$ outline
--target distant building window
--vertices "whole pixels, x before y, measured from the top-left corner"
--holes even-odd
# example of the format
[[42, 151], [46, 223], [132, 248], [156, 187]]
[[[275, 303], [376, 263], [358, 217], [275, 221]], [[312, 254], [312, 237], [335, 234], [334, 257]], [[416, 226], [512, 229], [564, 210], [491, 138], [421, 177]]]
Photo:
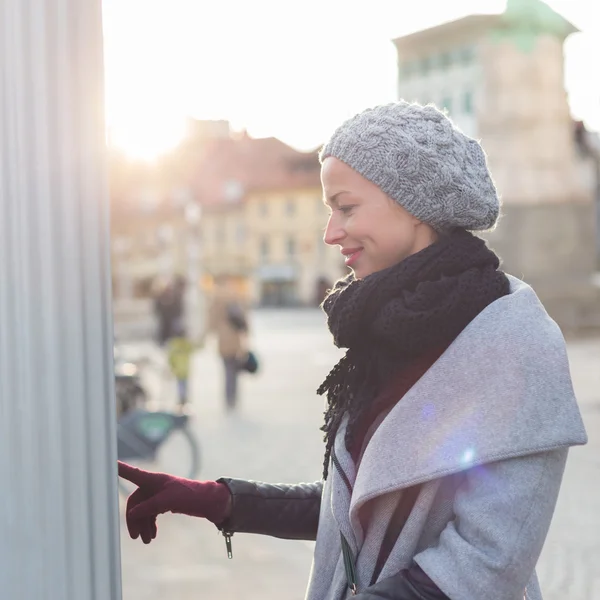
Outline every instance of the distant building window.
[[414, 63], [408, 59], [407, 61], [403, 61], [400, 65], [399, 73], [401, 79], [410, 79], [414, 73]]
[[458, 58], [461, 63], [467, 65], [474, 61], [475, 56], [475, 52], [473, 46], [469, 46], [465, 46], [459, 49], [457, 55], [458, 53]]
[[238, 223], [236, 227], [235, 234], [236, 245], [241, 246], [244, 244], [246, 235], [245, 227], [243, 223]]
[[444, 52], [440, 55], [439, 62], [440, 68], [445, 69], [449, 68], [452, 64], [452, 56], [450, 52]]
[[270, 248], [269, 239], [265, 237], [261, 239], [260, 246], [260, 251], [261, 259], [263, 260], [267, 260], [269, 256], [270, 252]]
[[218, 246], [224, 243], [226, 235], [225, 234], [225, 229], [224, 224], [220, 223], [216, 225], [215, 230], [215, 244]]
[[290, 259], [295, 257], [296, 253], [296, 242], [295, 238], [290, 236], [287, 240], [287, 254]]
[[146, 278], [135, 279], [133, 287], [133, 296], [136, 298], [148, 298], [152, 296], [154, 280], [152, 277], [144, 277]]
[[295, 199], [293, 198], [287, 198], [285, 207], [285, 211], [288, 216], [291, 216], [295, 214], [296, 205], [295, 203]]
[[474, 110], [473, 92], [469, 91], [466, 91], [463, 96], [463, 112], [467, 114], [472, 114]]
[[420, 68], [421, 72], [423, 75], [427, 75], [431, 70], [432, 66], [432, 61], [431, 57], [425, 57], [421, 59], [420, 64]]

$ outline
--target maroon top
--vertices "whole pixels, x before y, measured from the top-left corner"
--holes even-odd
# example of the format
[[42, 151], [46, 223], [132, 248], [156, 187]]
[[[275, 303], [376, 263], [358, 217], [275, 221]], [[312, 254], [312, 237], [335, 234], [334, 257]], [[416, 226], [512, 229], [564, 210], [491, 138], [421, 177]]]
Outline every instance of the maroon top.
[[410, 390], [445, 351], [446, 347], [438, 347], [423, 354], [409, 363], [406, 367], [398, 372], [373, 403], [373, 408], [367, 415], [357, 432], [357, 443], [353, 445], [351, 454], [357, 469], [365, 449], [375, 431], [387, 415], [404, 396]]

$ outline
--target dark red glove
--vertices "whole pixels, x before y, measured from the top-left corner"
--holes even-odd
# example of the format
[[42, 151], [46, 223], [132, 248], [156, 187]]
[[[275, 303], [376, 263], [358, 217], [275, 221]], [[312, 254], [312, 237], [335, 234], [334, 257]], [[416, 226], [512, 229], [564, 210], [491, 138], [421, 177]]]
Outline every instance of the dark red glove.
[[231, 492], [225, 484], [212, 481], [196, 481], [161, 473], [148, 472], [118, 461], [118, 475], [139, 487], [128, 497], [126, 511], [126, 520], [129, 533], [132, 540], [140, 537], [146, 545], [157, 536], [156, 516], [168, 512], [205, 518], [216, 524], [223, 522], [230, 511]]

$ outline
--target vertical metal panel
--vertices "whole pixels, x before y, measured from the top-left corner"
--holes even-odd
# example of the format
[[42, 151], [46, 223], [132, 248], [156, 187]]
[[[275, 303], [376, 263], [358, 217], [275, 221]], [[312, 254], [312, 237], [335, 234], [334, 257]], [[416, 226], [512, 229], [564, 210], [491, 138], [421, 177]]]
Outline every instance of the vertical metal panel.
[[0, 0], [0, 597], [12, 600], [117, 600], [121, 599], [116, 474], [115, 416], [113, 389], [108, 213], [103, 112], [101, 0]]

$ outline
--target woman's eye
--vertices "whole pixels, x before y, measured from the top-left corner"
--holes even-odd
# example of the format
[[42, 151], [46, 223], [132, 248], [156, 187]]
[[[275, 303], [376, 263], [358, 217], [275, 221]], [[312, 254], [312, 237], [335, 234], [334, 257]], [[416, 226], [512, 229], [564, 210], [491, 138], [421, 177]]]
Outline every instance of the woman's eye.
[[340, 206], [339, 209], [344, 215], [349, 214], [354, 207], [355, 206], [349, 205], [347, 206]]

